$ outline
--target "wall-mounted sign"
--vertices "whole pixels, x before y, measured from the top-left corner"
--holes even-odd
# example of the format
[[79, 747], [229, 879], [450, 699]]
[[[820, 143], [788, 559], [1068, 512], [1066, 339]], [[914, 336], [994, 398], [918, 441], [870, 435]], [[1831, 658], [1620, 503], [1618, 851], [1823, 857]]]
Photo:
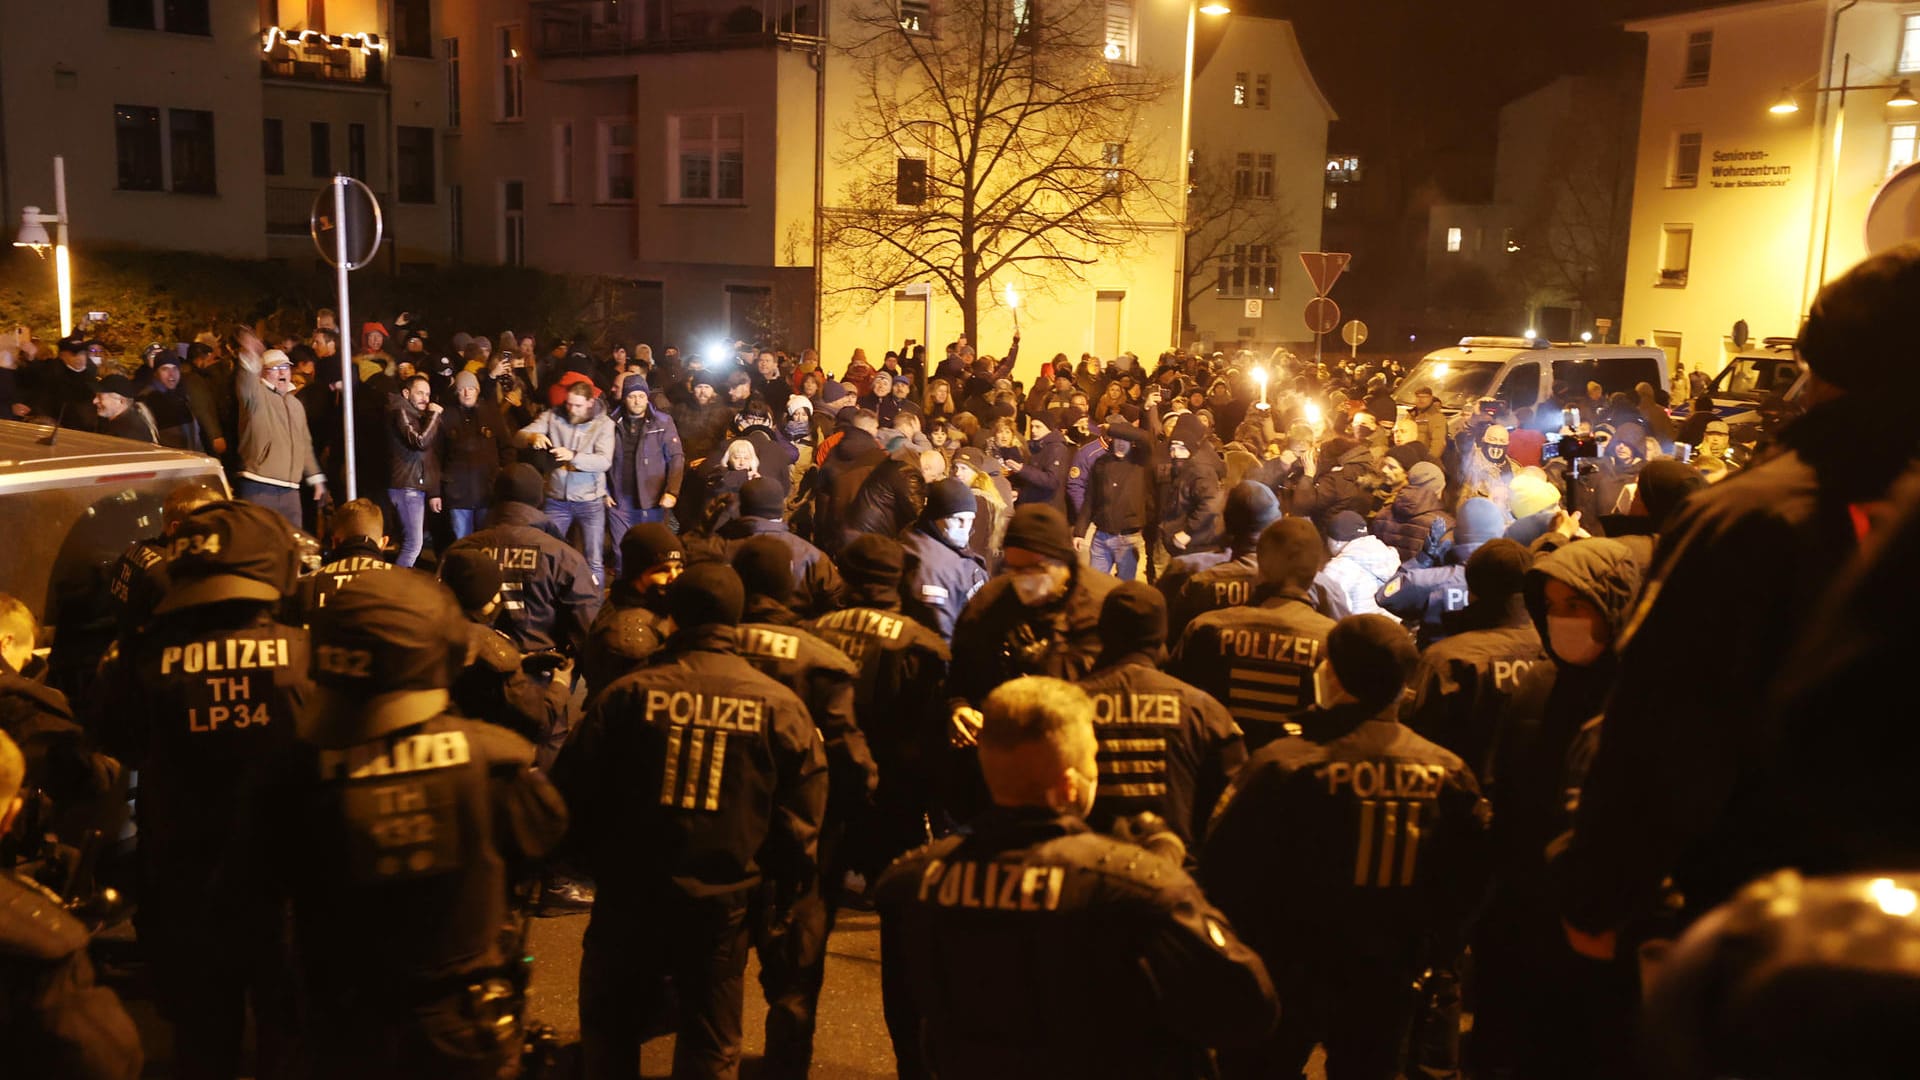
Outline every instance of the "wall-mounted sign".
[[1711, 187], [1721, 189], [1744, 188], [1774, 188], [1786, 186], [1791, 181], [1792, 166], [1767, 164], [1773, 154], [1763, 150], [1727, 150], [1713, 152], [1710, 173]]

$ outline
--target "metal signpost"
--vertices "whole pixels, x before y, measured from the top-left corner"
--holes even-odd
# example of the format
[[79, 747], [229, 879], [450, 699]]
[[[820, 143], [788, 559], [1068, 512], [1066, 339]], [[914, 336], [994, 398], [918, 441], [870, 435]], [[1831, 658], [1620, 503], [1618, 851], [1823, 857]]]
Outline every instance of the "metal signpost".
[[1322, 337], [1339, 326], [1339, 310], [1337, 304], [1328, 298], [1331, 289], [1351, 261], [1351, 253], [1329, 252], [1300, 252], [1299, 258], [1316, 290], [1316, 297], [1306, 305], [1305, 318], [1307, 327], [1315, 336], [1316, 365], [1322, 360]]
[[336, 356], [340, 369], [344, 439], [345, 494], [347, 502], [357, 498], [354, 398], [355, 373], [349, 302], [348, 272], [367, 266], [377, 252], [382, 241], [383, 223], [379, 202], [367, 185], [348, 175], [336, 174], [317, 197], [310, 215], [310, 231], [321, 257], [336, 269], [338, 323], [342, 336]]
[[1351, 357], [1357, 360], [1357, 348], [1368, 339], [1368, 328], [1363, 321], [1356, 319], [1347, 322], [1341, 330], [1342, 338], [1351, 348]]

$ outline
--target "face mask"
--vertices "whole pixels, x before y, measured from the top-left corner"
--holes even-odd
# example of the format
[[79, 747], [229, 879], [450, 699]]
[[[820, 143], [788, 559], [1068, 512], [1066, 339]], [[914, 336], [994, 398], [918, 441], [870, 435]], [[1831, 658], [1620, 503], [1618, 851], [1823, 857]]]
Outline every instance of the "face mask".
[[1485, 455], [1490, 462], [1497, 463], [1504, 459], [1508, 448], [1504, 445], [1488, 444], [1483, 447]]
[[1589, 619], [1548, 616], [1547, 621], [1549, 640], [1554, 654], [1564, 662], [1577, 666], [1588, 666], [1600, 659], [1606, 652], [1606, 646], [1594, 637]]
[[1056, 597], [1060, 583], [1051, 570], [1042, 568], [1033, 570], [1017, 572], [1012, 575], [1013, 586], [1021, 602], [1028, 607], [1036, 607], [1048, 602]]
[[947, 543], [956, 548], [965, 548], [970, 540], [972, 529], [972, 522], [956, 516], [943, 519], [941, 523], [941, 532]]
[[1345, 698], [1344, 691], [1339, 685], [1329, 662], [1324, 661], [1313, 670], [1314, 703], [1322, 708], [1331, 707]]
[[790, 420], [786, 426], [786, 431], [790, 438], [803, 439], [810, 433], [810, 421], [803, 419], [799, 420]]
[[1127, 457], [1131, 449], [1132, 443], [1123, 440], [1114, 442], [1111, 447], [1110, 452], [1117, 458], [1123, 459]]

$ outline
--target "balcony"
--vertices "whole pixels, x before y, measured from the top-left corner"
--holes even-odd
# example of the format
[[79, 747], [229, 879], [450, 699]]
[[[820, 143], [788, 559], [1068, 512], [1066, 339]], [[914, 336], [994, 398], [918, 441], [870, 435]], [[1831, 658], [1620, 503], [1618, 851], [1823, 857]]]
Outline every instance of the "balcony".
[[819, 41], [820, 28], [817, 4], [803, 0], [576, 0], [536, 0], [531, 4], [534, 50], [544, 58], [569, 58], [683, 50], [743, 48], [769, 44], [780, 40]]
[[271, 27], [265, 34], [262, 59], [262, 77], [377, 89], [385, 85], [385, 48], [376, 35], [330, 35], [316, 31], [284, 31]]
[[[278, 237], [310, 237], [310, 218], [314, 202], [324, 188], [324, 184], [307, 187], [286, 187], [269, 185], [265, 191], [266, 215], [266, 235]], [[385, 214], [390, 206], [387, 194], [376, 192], [375, 196]]]

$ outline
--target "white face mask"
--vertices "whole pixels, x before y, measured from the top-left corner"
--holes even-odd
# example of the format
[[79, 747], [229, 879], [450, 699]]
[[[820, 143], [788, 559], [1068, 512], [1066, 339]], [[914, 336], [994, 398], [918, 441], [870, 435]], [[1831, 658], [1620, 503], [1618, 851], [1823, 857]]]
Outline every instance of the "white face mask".
[[1548, 616], [1547, 621], [1549, 641], [1555, 655], [1564, 662], [1578, 666], [1588, 666], [1600, 659], [1606, 652], [1607, 646], [1594, 637], [1589, 619]]
[[1012, 573], [1012, 584], [1021, 602], [1028, 606], [1039, 606], [1057, 598], [1064, 581], [1064, 571], [1057, 575], [1054, 569], [1044, 567]]
[[1328, 661], [1323, 661], [1313, 670], [1314, 703], [1323, 709], [1351, 700], [1340, 685]]
[[956, 548], [964, 548], [969, 543], [974, 523], [974, 514], [957, 514], [941, 520], [940, 527], [943, 535], [948, 543]]

